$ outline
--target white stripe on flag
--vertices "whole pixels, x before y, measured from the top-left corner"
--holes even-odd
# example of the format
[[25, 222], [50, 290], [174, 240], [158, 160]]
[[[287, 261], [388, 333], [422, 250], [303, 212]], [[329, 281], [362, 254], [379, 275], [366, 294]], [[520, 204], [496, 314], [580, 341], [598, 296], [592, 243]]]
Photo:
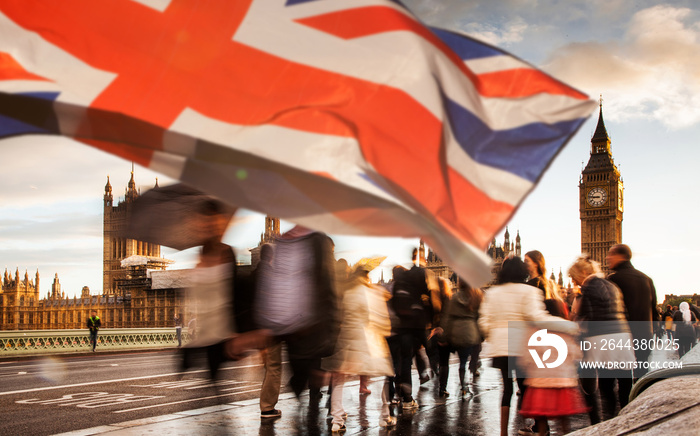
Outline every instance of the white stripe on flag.
[[186, 108], [172, 125], [171, 130], [189, 135], [194, 135], [214, 143], [223, 145], [311, 173], [327, 173], [336, 178], [338, 182], [361, 190], [408, 208], [405, 204], [386, 191], [379, 188], [360, 175], [375, 172], [362, 156], [357, 141], [353, 138], [320, 134], [272, 125], [250, 126], [241, 126], [212, 119]]
[[516, 206], [533, 187], [531, 182], [510, 172], [476, 162], [465, 152], [453, 137], [449, 124], [445, 122], [445, 136], [447, 160], [448, 165], [477, 188], [493, 199]]
[[24, 68], [29, 72], [54, 81], [62, 91], [57, 101], [87, 106], [116, 78], [116, 74], [94, 68], [77, 58], [41, 38], [36, 33], [27, 31], [16, 24], [0, 12], [0, 50], [9, 53]]

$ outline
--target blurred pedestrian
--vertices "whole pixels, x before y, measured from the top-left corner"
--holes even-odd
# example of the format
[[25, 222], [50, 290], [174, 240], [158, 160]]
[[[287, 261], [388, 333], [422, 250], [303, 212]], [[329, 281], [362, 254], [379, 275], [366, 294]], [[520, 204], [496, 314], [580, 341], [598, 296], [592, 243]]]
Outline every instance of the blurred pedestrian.
[[101, 321], [95, 310], [91, 310], [91, 315], [87, 321], [87, 326], [89, 330], [90, 343], [92, 344], [92, 351], [95, 352], [97, 341], [98, 332], [101, 326]]
[[540, 290], [525, 283], [528, 277], [527, 267], [519, 257], [510, 257], [505, 259], [497, 276], [497, 285], [486, 291], [479, 313], [478, 323], [485, 340], [483, 352], [486, 357], [492, 357], [492, 365], [500, 370], [503, 383], [503, 393], [501, 403], [501, 436], [507, 436], [510, 405], [513, 392], [513, 381], [512, 372], [515, 367], [517, 379], [521, 394], [525, 394], [524, 375], [518, 370], [516, 358], [521, 351], [509, 348], [509, 322], [518, 321], [533, 324], [550, 321], [548, 325], [551, 330], [572, 334], [577, 332], [577, 326], [573, 323], [561, 321], [545, 312], [544, 295]]
[[176, 339], [178, 343], [178, 347], [182, 347], [182, 315], [178, 313], [174, 317], [174, 322], [176, 335]]
[[677, 340], [679, 346], [678, 350], [679, 358], [682, 358], [693, 346], [696, 340], [695, 328], [694, 325], [698, 320], [694, 313], [690, 309], [689, 303], [684, 301], [679, 304], [679, 310], [674, 315], [673, 319], [676, 327], [675, 332], [675, 337]]
[[624, 244], [616, 244], [609, 249], [606, 259], [609, 268], [613, 271], [607, 279], [616, 285], [622, 293], [628, 321], [633, 338], [640, 346], [634, 348], [636, 359], [640, 364], [634, 370], [634, 378], [638, 378], [647, 373], [649, 369], [644, 365], [648, 360], [652, 347], [640, 345], [652, 341], [655, 326], [660, 320], [657, 310], [657, 304], [656, 291], [652, 279], [633, 267], [631, 263], [632, 253], [630, 247]]
[[[432, 312], [431, 299], [431, 292], [428, 287], [425, 269], [418, 265], [414, 264], [411, 269], [394, 276], [394, 282], [391, 302], [393, 309], [400, 321], [400, 326], [397, 335], [400, 346], [400, 370], [397, 375], [401, 390], [400, 394], [402, 398], [402, 410], [406, 411], [418, 409], [418, 404], [412, 396], [412, 378], [411, 369], [413, 357], [417, 355], [420, 348], [426, 344], [426, 329], [427, 321]], [[420, 357], [416, 357], [419, 376], [425, 378], [421, 372], [424, 368], [417, 362]], [[413, 255], [415, 261], [417, 251], [415, 249]]]
[[548, 312], [554, 316], [568, 318], [568, 308], [565, 302], [560, 296], [558, 285], [552, 280], [545, 278], [546, 269], [544, 257], [540, 251], [535, 250], [527, 252], [523, 259], [529, 273], [529, 279], [527, 284], [538, 288], [543, 292], [544, 302]]
[[[391, 376], [386, 377], [389, 384], [389, 398], [393, 401], [400, 402], [402, 398], [401, 393], [401, 387], [399, 375], [401, 371], [401, 343], [400, 339], [401, 329], [401, 320], [394, 310], [392, 298], [388, 302], [387, 307], [391, 323], [391, 332], [387, 339], [388, 344], [392, 360], [394, 370]], [[396, 282], [396, 278], [407, 271], [403, 266], [397, 265], [392, 270], [392, 278], [387, 287], [388, 292], [393, 296], [393, 289]]]
[[[560, 298], [558, 286], [554, 281], [545, 277], [546, 271], [545, 259], [542, 253], [536, 249], [528, 252], [524, 255], [523, 260], [528, 270], [529, 276], [528, 285], [535, 287], [541, 290], [543, 294], [545, 307], [546, 311], [550, 314], [567, 320], [569, 311], [565, 302]], [[538, 432], [538, 428], [543, 426], [548, 431], [549, 428], [546, 417], [538, 416], [532, 416], [535, 420], [534, 424], [520, 430], [519, 434], [529, 434]], [[519, 392], [521, 403], [524, 399], [523, 392]], [[531, 385], [525, 379], [525, 385], [529, 387]]]
[[666, 306], [666, 310], [662, 314], [662, 318], [664, 325], [665, 331], [669, 340], [673, 342], [673, 337], [675, 329], [675, 326], [673, 322], [673, 318], [674, 312], [672, 307], [670, 304]]
[[[205, 358], [211, 379], [216, 379], [221, 364], [228, 360], [226, 353], [226, 342], [236, 334], [234, 312], [234, 289], [237, 273], [236, 258], [232, 247], [222, 242], [224, 236], [232, 216], [221, 202], [212, 199], [200, 203], [198, 228], [204, 234], [198, 263], [193, 271], [193, 284], [187, 292], [188, 303], [195, 315], [190, 321], [188, 331], [192, 337], [194, 329], [196, 334], [184, 349], [183, 370], [192, 365], [201, 357]], [[192, 329], [195, 316], [196, 328]]]
[[[281, 417], [282, 411], [275, 408], [278, 401], [281, 387], [282, 365], [282, 343], [274, 337], [269, 346], [261, 351], [261, 355], [263, 362], [264, 372], [262, 385], [260, 395], [260, 413], [261, 419], [272, 419]], [[260, 261], [252, 275], [253, 279], [254, 294], [258, 294], [263, 291], [259, 288], [261, 285], [261, 281], [259, 277], [262, 271], [269, 271], [268, 267], [271, 267], [274, 254], [274, 248], [272, 244], [265, 243], [260, 248]]]
[[439, 394], [443, 399], [450, 395], [447, 391], [449, 373], [449, 358], [452, 352], [458, 353], [459, 361], [459, 373], [460, 393], [462, 397], [468, 395], [469, 391], [466, 374], [466, 365], [469, 358], [472, 354], [472, 349], [480, 344], [482, 340], [478, 325], [479, 311], [483, 295], [480, 289], [472, 287], [463, 280], [459, 280], [458, 290], [452, 294], [446, 303], [441, 315], [439, 325], [435, 332], [435, 336], [438, 341], [440, 356], [439, 379]]
[[[524, 394], [521, 408], [519, 412], [523, 417], [535, 419], [535, 424], [531, 427], [525, 428], [519, 431], [518, 435], [527, 435], [536, 433], [541, 436], [548, 436], [550, 432], [548, 419], [558, 419], [563, 434], [567, 434], [570, 428], [569, 421], [569, 416], [588, 412], [588, 408], [580, 390], [577, 369], [577, 363], [580, 359], [582, 354], [579, 344], [574, 336], [563, 333], [557, 333], [558, 337], [562, 339], [567, 348], [567, 357], [561, 364], [555, 367], [541, 369], [537, 367], [535, 361], [529, 356], [525, 356], [520, 359], [521, 365], [526, 376], [525, 383], [527, 388]], [[549, 313], [563, 320], [567, 319], [568, 313], [561, 310], [561, 305], [553, 304], [549, 305], [545, 304]], [[533, 335], [539, 333], [533, 328]], [[555, 299], [545, 301], [555, 301]]]
[[[386, 304], [388, 297], [384, 288], [370, 284], [369, 273], [379, 262], [364, 262], [360, 260], [352, 272], [352, 283], [341, 297], [342, 315], [339, 334], [334, 353], [322, 361], [322, 368], [332, 373], [331, 411], [332, 419], [332, 432], [344, 431], [346, 414], [343, 405], [343, 387], [347, 375], [388, 376], [394, 373], [385, 337], [389, 335], [391, 327]], [[388, 392], [388, 386], [386, 383], [382, 393], [382, 411], [379, 426], [386, 427], [395, 425], [396, 419], [390, 415]]]
[[544, 257], [540, 251], [534, 250], [528, 252], [524, 255], [523, 260], [527, 268], [529, 277], [527, 284], [539, 288], [543, 293], [544, 300], [550, 297], [550, 287], [551, 289], [550, 281], [545, 277], [546, 271], [545, 261]]
[[327, 235], [297, 225], [274, 240], [274, 255], [270, 265], [261, 265], [260, 280], [254, 310], [254, 318], [257, 326], [269, 330], [278, 340], [286, 342], [292, 377], [289, 382], [297, 398], [308, 386], [311, 400], [318, 400], [321, 395], [320, 389], [325, 383], [325, 374], [321, 369], [321, 359], [330, 355], [334, 349], [338, 328], [338, 305], [335, 284], [335, 261], [333, 257], [333, 243]]
[[190, 313], [190, 319], [188, 323], [187, 333], [190, 341], [194, 340], [196, 338], [197, 328], [197, 322], [196, 318], [194, 314]]
[[[619, 347], [604, 347], [603, 342], [611, 343], [632, 344], [632, 339], [628, 325], [622, 293], [616, 285], [604, 278], [599, 264], [587, 255], [582, 255], [573, 263], [568, 272], [574, 283], [581, 287], [581, 293], [572, 308], [571, 317], [580, 323], [583, 337], [589, 342], [599, 344], [584, 352], [584, 362], [601, 362], [605, 364], [615, 362], [628, 364], [636, 360], [631, 348]], [[627, 405], [632, 384], [632, 369], [597, 369], [585, 368], [580, 371], [581, 384], [586, 402], [590, 408], [589, 417], [592, 425], [601, 421], [600, 413], [601, 409], [604, 421], [615, 416], [618, 401], [621, 409]], [[598, 405], [598, 389], [600, 393], [602, 405]]]
[[[434, 376], [439, 377], [440, 370], [445, 364], [442, 359], [441, 351], [440, 338], [436, 333], [441, 326], [442, 320], [449, 302], [453, 294], [452, 283], [449, 279], [442, 277], [434, 276], [435, 284], [435, 290], [430, 284], [429, 278], [429, 288], [431, 292], [432, 318], [431, 322], [428, 326], [428, 331], [427, 346], [426, 350], [428, 355], [432, 372]], [[442, 395], [446, 393], [439, 390], [437, 395]]]

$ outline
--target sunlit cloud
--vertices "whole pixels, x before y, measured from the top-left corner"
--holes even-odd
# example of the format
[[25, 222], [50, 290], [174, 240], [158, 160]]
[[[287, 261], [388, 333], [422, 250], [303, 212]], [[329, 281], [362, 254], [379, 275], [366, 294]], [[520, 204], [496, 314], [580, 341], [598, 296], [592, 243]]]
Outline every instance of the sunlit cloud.
[[698, 13], [688, 9], [660, 5], [637, 12], [629, 21], [624, 37], [617, 41], [571, 43], [557, 49], [543, 67], [557, 77], [594, 95], [602, 92], [610, 110], [606, 111], [606, 118], [621, 121], [637, 118], [654, 119], [673, 129], [684, 128], [700, 122], [700, 28]]

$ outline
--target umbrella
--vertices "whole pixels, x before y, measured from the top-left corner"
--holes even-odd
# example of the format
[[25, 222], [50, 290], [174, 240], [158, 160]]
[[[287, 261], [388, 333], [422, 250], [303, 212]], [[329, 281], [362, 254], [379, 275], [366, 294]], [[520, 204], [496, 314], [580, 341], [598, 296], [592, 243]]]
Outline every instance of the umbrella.
[[381, 264], [386, 258], [386, 256], [377, 256], [375, 257], [363, 258], [358, 261], [352, 268], [356, 271], [360, 269], [363, 269], [369, 272], [371, 271]]
[[121, 236], [131, 239], [158, 244], [180, 250], [202, 245], [210, 235], [208, 229], [200, 224], [205, 211], [211, 209], [211, 205], [217, 205], [218, 209], [231, 218], [235, 212], [236, 208], [225, 204], [214, 197], [204, 193], [184, 184], [176, 184], [167, 186], [153, 188], [137, 198], [130, 206], [128, 223]]

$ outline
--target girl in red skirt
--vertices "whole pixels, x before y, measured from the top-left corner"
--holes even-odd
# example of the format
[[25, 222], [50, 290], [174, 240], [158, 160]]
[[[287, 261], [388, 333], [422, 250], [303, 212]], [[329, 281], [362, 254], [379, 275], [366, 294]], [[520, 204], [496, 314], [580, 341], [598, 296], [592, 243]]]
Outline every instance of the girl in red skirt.
[[[548, 419], [558, 419], [563, 433], [569, 433], [569, 416], [577, 414], [586, 413], [588, 409], [579, 387], [577, 372], [575, 361], [581, 359], [581, 351], [572, 336], [560, 333], [555, 333], [567, 345], [567, 356], [564, 362], [554, 368], [538, 368], [534, 357], [528, 351], [520, 357], [528, 378], [524, 381], [527, 386], [520, 411], [521, 416], [535, 419], [535, 429], [539, 435], [549, 435]], [[533, 331], [530, 344], [540, 336], [548, 334], [546, 330]], [[551, 364], [551, 357], [548, 362], [545, 356], [544, 361]]]

